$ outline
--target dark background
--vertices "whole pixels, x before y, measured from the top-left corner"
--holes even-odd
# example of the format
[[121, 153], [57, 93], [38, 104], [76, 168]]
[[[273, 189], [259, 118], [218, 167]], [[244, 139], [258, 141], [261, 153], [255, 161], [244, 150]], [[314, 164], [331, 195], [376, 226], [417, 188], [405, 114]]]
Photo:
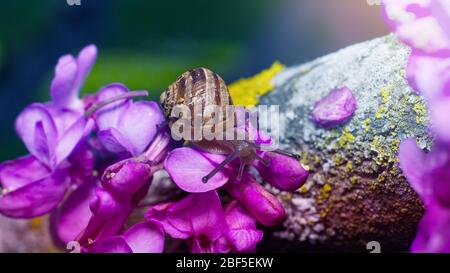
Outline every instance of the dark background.
[[158, 1], [132, 0], [81, 0], [81, 6], [69, 6], [65, 0], [37, 0], [15, 1], [0, 1], [0, 162], [27, 153], [14, 131], [14, 119], [25, 106], [34, 101], [45, 101], [49, 99], [49, 86], [58, 57], [66, 53], [76, 54], [83, 46], [93, 43], [99, 47], [99, 56], [92, 72], [83, 88], [83, 92], [94, 92], [110, 82], [122, 82], [132, 89], [148, 89], [151, 93], [151, 99], [156, 100], [162, 90], [184, 71], [197, 66], [207, 67], [219, 73], [228, 82], [251, 75], [269, 66], [277, 59], [287, 65], [299, 64], [352, 44], [387, 34], [387, 29], [381, 19], [379, 6], [371, 6], [364, 0], [165, 0]]

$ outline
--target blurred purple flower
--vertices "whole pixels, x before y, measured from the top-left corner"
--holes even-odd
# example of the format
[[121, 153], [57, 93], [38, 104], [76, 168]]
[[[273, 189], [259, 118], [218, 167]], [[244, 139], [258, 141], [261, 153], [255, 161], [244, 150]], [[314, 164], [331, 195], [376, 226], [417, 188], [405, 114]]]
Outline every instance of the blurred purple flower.
[[423, 54], [433, 55], [437, 57], [450, 57], [450, 31], [448, 27], [450, 24], [450, 11], [447, 0], [384, 0], [384, 12], [386, 20], [398, 37], [405, 43]]
[[254, 251], [258, 242], [262, 239], [263, 232], [256, 230], [256, 222], [238, 203], [234, 202], [229, 204], [224, 211], [221, 204], [220, 199], [216, 191], [208, 191], [210, 192], [192, 194], [177, 203], [170, 203], [158, 205], [151, 208], [146, 215], [147, 220], [158, 223], [168, 235], [174, 238], [188, 240], [189, 251], [195, 253], [226, 253], [230, 251], [242, 252], [247, 251]]
[[[74, 192], [52, 218], [52, 227], [53, 235], [58, 242], [66, 243], [73, 240], [78, 240], [87, 252], [98, 251], [107, 245], [119, 241], [123, 243], [123, 238], [118, 238], [128, 217], [147, 193], [154, 173], [163, 167], [161, 163], [171, 144], [170, 134], [165, 130], [160, 130], [146, 151], [140, 156], [120, 161], [106, 168], [101, 178], [101, 186], [87, 186]], [[74, 224], [75, 219], [78, 219], [78, 223]]]
[[52, 81], [50, 90], [52, 101], [55, 107], [62, 109], [73, 109], [82, 110], [84, 107], [83, 103], [79, 96], [82, 84], [83, 84], [92, 68], [97, 56], [97, 49], [95, 45], [89, 45], [82, 49], [76, 59], [71, 55], [65, 55], [60, 58], [55, 69], [55, 75]]
[[447, 0], [385, 0], [385, 14], [389, 24], [400, 39], [413, 48], [407, 67], [407, 78], [412, 88], [419, 92], [426, 98], [430, 114], [432, 129], [435, 135], [435, 145], [430, 153], [423, 152], [412, 139], [405, 140], [400, 144], [399, 159], [402, 170], [409, 182], [420, 196], [425, 205], [425, 215], [422, 220], [415, 240], [411, 248], [412, 252], [450, 252], [450, 135], [450, 127], [448, 121], [450, 113], [450, 4]]
[[[98, 134], [100, 140], [107, 149], [111, 152], [128, 156], [137, 156], [143, 152], [158, 132], [158, 125], [162, 124], [165, 120], [158, 104], [151, 101], [144, 101], [134, 102], [130, 99], [116, 102], [104, 107], [96, 112], [95, 117], [97, 126], [99, 131]], [[97, 98], [98, 101], [104, 101], [120, 95], [126, 94], [129, 90], [123, 84], [111, 84], [98, 91]]]
[[[24, 109], [17, 118], [15, 126], [18, 134], [24, 143], [31, 155], [1, 164], [0, 171], [0, 183], [4, 190], [0, 198], [0, 213], [11, 217], [28, 218], [44, 214], [56, 207], [63, 197], [71, 182], [80, 182], [80, 177], [74, 169], [78, 169], [84, 174], [83, 165], [87, 167], [87, 171], [92, 173], [92, 159], [82, 165], [70, 163], [68, 159], [80, 147], [82, 140], [92, 131], [94, 124], [92, 120], [84, 116], [83, 104], [78, 97], [80, 87], [90, 70], [96, 58], [96, 46], [88, 46], [81, 51], [76, 61], [71, 55], [62, 56], [57, 65], [51, 89], [52, 101], [45, 103], [34, 103]], [[86, 152], [80, 152], [84, 155], [90, 157]]]
[[341, 124], [345, 122], [352, 116], [356, 109], [356, 100], [351, 90], [346, 87], [333, 90], [326, 96], [317, 102], [314, 107], [312, 114], [312, 119], [316, 124], [326, 128], [336, 126]]
[[417, 252], [450, 252], [450, 150], [442, 147], [434, 147], [430, 153], [426, 153], [421, 150], [412, 139], [403, 140], [399, 149], [399, 157], [401, 169], [411, 185], [419, 195], [424, 203], [426, 208], [425, 215], [420, 224], [418, 234], [410, 251]]

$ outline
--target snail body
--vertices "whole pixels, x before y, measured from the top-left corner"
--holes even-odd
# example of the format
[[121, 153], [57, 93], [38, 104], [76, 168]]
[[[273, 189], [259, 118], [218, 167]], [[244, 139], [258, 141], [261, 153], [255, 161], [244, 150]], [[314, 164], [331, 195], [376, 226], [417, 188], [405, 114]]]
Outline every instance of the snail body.
[[[229, 109], [234, 109], [231, 97], [227, 87], [223, 79], [216, 73], [206, 68], [196, 68], [184, 73], [161, 94], [160, 99], [161, 106], [168, 122], [170, 129], [173, 129], [174, 124], [182, 119], [187, 120], [193, 129], [199, 122], [201, 126], [210, 126], [212, 119], [216, 117], [214, 128], [219, 124], [222, 129], [220, 133], [231, 130], [234, 137], [237, 130], [236, 126], [237, 117], [234, 111], [229, 111]], [[240, 179], [246, 166], [251, 164], [255, 160], [259, 160], [266, 164], [268, 163], [258, 155], [257, 150], [261, 147], [250, 139], [238, 140], [236, 138], [230, 139], [226, 138], [209, 140], [201, 137], [185, 139], [190, 141], [194, 145], [208, 152], [227, 155], [226, 159], [207, 175], [203, 179], [204, 184], [226, 165], [238, 157], [240, 158], [240, 166], [237, 178]], [[203, 115], [203, 111], [210, 106], [214, 106], [220, 112], [218, 116]], [[188, 113], [188, 117], [181, 115], [173, 115], [177, 108], [189, 109]], [[297, 158], [299, 156], [280, 150], [274, 150], [273, 152]], [[201, 112], [195, 108], [200, 107]], [[193, 132], [189, 132], [191, 136]]]

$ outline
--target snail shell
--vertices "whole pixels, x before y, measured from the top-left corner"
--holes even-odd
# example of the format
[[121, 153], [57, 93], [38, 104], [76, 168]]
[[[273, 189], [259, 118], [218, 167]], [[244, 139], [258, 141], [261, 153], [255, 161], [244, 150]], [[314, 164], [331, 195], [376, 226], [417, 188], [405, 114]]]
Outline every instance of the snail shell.
[[[203, 111], [207, 105], [216, 105], [220, 107], [224, 114], [228, 105], [232, 105], [232, 101], [227, 87], [223, 79], [216, 73], [206, 68], [195, 68], [184, 73], [161, 94], [160, 101], [162, 107], [165, 115], [169, 121], [169, 125], [176, 121], [171, 115], [173, 109], [178, 105], [184, 105], [189, 107], [192, 115], [192, 123], [194, 119], [194, 104], [201, 105]], [[203, 120], [204, 124], [209, 120]]]

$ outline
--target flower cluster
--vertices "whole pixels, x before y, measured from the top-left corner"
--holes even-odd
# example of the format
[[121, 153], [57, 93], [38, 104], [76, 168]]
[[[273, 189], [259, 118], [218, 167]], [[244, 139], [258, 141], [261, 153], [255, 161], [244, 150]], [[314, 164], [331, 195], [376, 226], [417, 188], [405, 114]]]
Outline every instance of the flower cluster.
[[[51, 101], [46, 103], [34, 103], [25, 108], [16, 121], [16, 130], [30, 154], [20, 158], [0, 164], [0, 213], [13, 218], [31, 218], [50, 213], [50, 229], [56, 244], [63, 246], [72, 241], [78, 241], [83, 252], [162, 252], [166, 244], [165, 235], [186, 241], [190, 252], [247, 252], [256, 250], [256, 244], [262, 240], [264, 234], [256, 225], [273, 226], [282, 222], [285, 216], [284, 208], [277, 198], [258, 182], [259, 177], [281, 190], [296, 191], [308, 178], [308, 171], [294, 158], [266, 151], [256, 151], [261, 160], [253, 163], [252, 169], [239, 173], [239, 159], [231, 161], [205, 184], [202, 179], [226, 159], [224, 155], [209, 153], [194, 147], [184, 146], [172, 139], [159, 104], [151, 101], [133, 101], [134, 97], [147, 95], [147, 91], [130, 91], [121, 83], [111, 83], [94, 94], [80, 97], [80, 90], [94, 63], [97, 55], [97, 48], [92, 45], [84, 48], [77, 57], [66, 55], [59, 59], [50, 89]], [[172, 196], [166, 199], [176, 201], [150, 205], [143, 204], [153, 181], [154, 174], [161, 170], [167, 171], [174, 183], [183, 191], [182, 196]], [[141, 220], [136, 220], [137, 212], [141, 212]]]
[[412, 252], [450, 252], [450, 125], [448, 121], [450, 113], [450, 2], [445, 0], [385, 0], [385, 18], [396, 34], [403, 42], [412, 47], [412, 51], [407, 68], [407, 78], [412, 88], [426, 98], [430, 111], [430, 116], [432, 123], [432, 130], [435, 136], [435, 146], [429, 154], [418, 148], [414, 140], [410, 139], [405, 140], [400, 144], [399, 155], [400, 165], [408, 180], [420, 196], [426, 206], [426, 212], [420, 224], [417, 236], [411, 248]]

